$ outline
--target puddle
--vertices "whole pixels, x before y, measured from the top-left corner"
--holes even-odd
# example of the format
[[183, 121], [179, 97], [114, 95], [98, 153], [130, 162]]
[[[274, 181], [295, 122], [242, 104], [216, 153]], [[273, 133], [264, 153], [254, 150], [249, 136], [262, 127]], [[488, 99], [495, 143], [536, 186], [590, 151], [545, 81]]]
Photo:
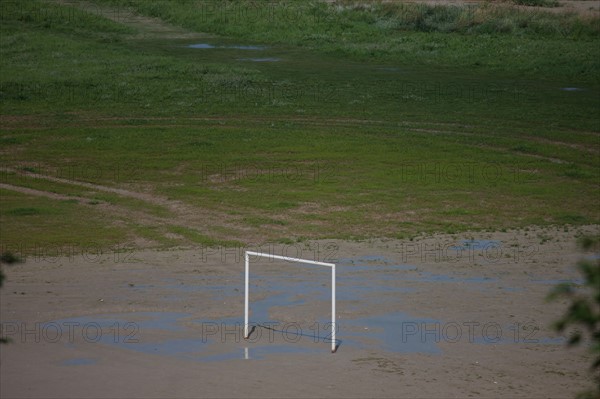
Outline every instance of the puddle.
[[340, 272], [348, 273], [363, 271], [376, 271], [380, 272], [393, 271], [406, 271], [415, 270], [418, 268], [414, 265], [402, 264], [398, 264], [396, 262], [385, 257], [371, 255], [354, 258], [343, 258], [339, 259], [337, 265]]
[[[58, 326], [69, 326], [72, 335], [69, 339], [68, 347], [74, 347], [73, 338], [82, 338], [83, 344], [102, 344], [148, 354], [166, 355], [195, 360], [207, 345], [200, 337], [161, 339], [154, 341], [158, 331], [158, 337], [164, 337], [164, 331], [175, 334], [190, 331], [181, 324], [181, 319], [192, 316], [188, 313], [164, 312], [138, 312], [136, 313], [110, 314], [78, 317], [58, 320], [44, 324], [43, 328], [49, 329], [51, 325]], [[73, 366], [91, 364], [89, 359], [69, 359], [62, 364]]]
[[[251, 313], [250, 318], [257, 322], [272, 321], [269, 316], [269, 308], [276, 307], [309, 304], [318, 301], [329, 303], [331, 299], [331, 280], [330, 273], [328, 270], [310, 280], [294, 278], [290, 275], [280, 276], [251, 276], [250, 285], [250, 294], [251, 300], [250, 307]], [[336, 283], [336, 301], [352, 301], [363, 300], [369, 297], [389, 293], [406, 293], [415, 292], [419, 289], [402, 285], [402, 280], [390, 281], [385, 279], [369, 280], [368, 276], [363, 276], [359, 274], [350, 274], [349, 268], [353, 271], [363, 271], [380, 270], [384, 272], [398, 270], [413, 270], [414, 266], [366, 266], [358, 265], [354, 267], [344, 265], [337, 268]], [[252, 300], [252, 295], [269, 293], [269, 296], [260, 300]], [[243, 296], [243, 289], [238, 295]], [[322, 319], [326, 319], [325, 315]]]
[[[525, 344], [548, 345], [561, 345], [567, 343], [566, 338], [562, 337], [548, 337], [530, 338], [516, 337], [518, 338], [510, 337], [502, 337], [498, 340], [492, 339], [487, 339], [479, 337], [474, 340], [474, 344], [492, 345], [503, 344], [501, 345], [518, 344]], [[513, 335], [512, 331], [510, 334]]]
[[242, 61], [261, 62], [278, 62], [282, 60], [279, 58], [267, 57], [265, 58], [242, 58], [237, 60]]
[[492, 333], [490, 337], [478, 336], [474, 338], [473, 343], [483, 345], [515, 345], [519, 344], [550, 345], [561, 345], [567, 342], [566, 338], [562, 337], [547, 337], [549, 336], [542, 337], [538, 335], [536, 331], [523, 331], [515, 332], [514, 326], [504, 326], [501, 333], [499, 335], [497, 331]]
[[165, 356], [173, 356], [190, 360], [202, 360], [199, 358], [208, 345], [200, 338], [183, 338], [181, 339], [168, 339], [156, 342], [150, 342], [146, 343], [140, 342], [126, 346], [128, 349], [147, 354], [153, 354]]
[[354, 345], [366, 349], [375, 348], [382, 348], [390, 352], [407, 353], [442, 354], [442, 350], [439, 345], [444, 344], [461, 343], [487, 345], [504, 344], [555, 345], [564, 344], [567, 340], [563, 337], [540, 336], [540, 330], [523, 330], [524, 325], [517, 324], [501, 326], [496, 323], [474, 323], [444, 322], [439, 320], [424, 318], [416, 318], [401, 312], [366, 317], [347, 321], [342, 325], [340, 334], [345, 345]]
[[[195, 292], [211, 292], [214, 298], [227, 298], [241, 295], [240, 293], [243, 288], [243, 281], [238, 281], [234, 284], [230, 283], [229, 280], [222, 281], [223, 279], [217, 283], [209, 283], [195, 284], [192, 282], [185, 282], [172, 278], [162, 279], [163, 284], [137, 284], [131, 285], [127, 284], [127, 287], [134, 292], [156, 292], [156, 290], [165, 290], [176, 291], [176, 294]], [[182, 298], [178, 295], [166, 295], [165, 299], [172, 298]], [[207, 278], [203, 278], [205, 281]], [[212, 280], [216, 279], [208, 279]]]
[[[193, 361], [223, 361], [237, 359], [263, 359], [273, 354], [313, 353], [327, 353], [330, 343], [331, 273], [329, 269], [305, 264], [302, 269], [264, 270], [260, 274], [252, 272], [250, 282], [250, 324], [263, 333], [262, 339], [244, 341], [241, 335], [244, 321], [243, 308], [238, 316], [218, 319], [199, 319], [182, 312], [146, 312], [96, 315], [64, 319], [49, 323], [76, 323], [79, 333], [88, 325], [93, 326], [88, 333], [98, 343], [147, 354], [170, 356]], [[482, 289], [498, 288], [509, 292], [523, 289], [487, 284], [498, 282], [497, 278], [482, 276], [471, 276], [425, 272], [417, 272], [416, 266], [401, 264], [384, 256], [369, 255], [352, 258], [344, 258], [337, 261], [337, 291], [338, 311], [360, 303], [360, 313], [369, 315], [361, 318], [338, 320], [337, 342], [342, 350], [344, 346], [400, 353], [442, 354], [440, 342], [448, 342], [444, 337], [446, 325], [438, 320], [414, 316], [401, 312], [373, 315], [369, 303], [390, 303], [390, 295], [418, 291], [410, 286], [411, 282], [441, 283], [470, 283]], [[163, 279], [156, 285], [134, 285], [131, 290], [169, 289], [168, 294], [181, 294], [184, 299], [186, 292], [209, 292], [213, 300], [218, 301], [226, 297], [236, 297], [243, 305], [243, 271], [236, 278], [203, 279], [200, 285], [174, 278]], [[500, 242], [489, 240], [465, 240], [460, 242], [461, 248], [498, 246]], [[61, 363], [66, 366], [93, 365], [97, 361], [92, 358], [74, 358]], [[477, 340], [468, 342], [481, 344], [514, 342], [505, 329], [506, 336], [499, 340]], [[531, 279], [532, 283], [553, 284], [564, 282], [581, 283], [583, 280], [553, 280]], [[563, 343], [563, 338], [539, 337], [534, 343]], [[401, 302], [402, 296], [398, 294], [392, 298], [396, 306], [390, 309], [407, 309]], [[278, 333], [279, 340], [267, 342], [263, 337]], [[302, 320], [303, 324], [285, 322], [277, 319]], [[462, 334], [463, 343], [468, 333], [463, 329]], [[398, 278], [393, 278], [391, 272], [397, 272]], [[409, 286], [400, 286], [405, 280]]]
[[62, 366], [77, 366], [88, 365], [92, 365], [97, 363], [97, 359], [87, 358], [72, 358], [74, 359], [69, 359], [64, 361], [60, 363]]
[[449, 253], [446, 255], [451, 259], [460, 259], [464, 257], [473, 260], [477, 259], [478, 262], [487, 263], [496, 263], [502, 259], [502, 255], [506, 252], [509, 252], [508, 248], [505, 248], [502, 242], [497, 240], [477, 239], [471, 240], [462, 240], [458, 245], [454, 245], [447, 247]]
[[342, 258], [338, 259], [338, 264], [364, 265], [373, 264], [381, 264], [396, 263], [385, 257], [374, 255], [366, 255], [362, 256], [353, 258]]
[[439, 323], [439, 320], [413, 317], [405, 313], [397, 312], [345, 321], [340, 327], [340, 335], [343, 339], [345, 345], [355, 345], [362, 348], [383, 348], [388, 351], [399, 353], [416, 353], [441, 354], [441, 349], [436, 345], [436, 340], [424, 339], [421, 327], [425, 324]]
[[204, 43], [201, 43], [197, 44], [192, 44], [187, 46], [188, 48], [201, 49], [211, 49], [218, 48], [215, 46], [210, 44]]
[[[136, 313], [105, 315], [94, 317], [82, 317], [59, 320], [51, 323], [93, 323], [102, 326], [102, 331], [95, 342], [141, 353], [162, 356], [169, 356], [192, 361], [222, 361], [240, 359], [263, 359], [273, 354], [316, 353], [327, 353], [331, 342], [327, 319], [315, 329], [314, 325], [290, 328], [284, 323], [256, 326], [247, 342], [242, 338], [243, 316], [211, 320], [189, 320], [197, 326], [193, 329], [183, 328], [180, 320], [191, 315], [186, 313], [162, 312]], [[479, 344], [564, 344], [564, 338], [538, 337], [536, 331], [511, 332], [511, 327], [503, 327], [498, 334], [493, 328], [487, 336], [477, 332], [474, 341], [464, 325], [456, 323], [444, 323], [437, 319], [415, 317], [400, 311], [348, 320], [338, 321], [337, 343], [342, 351], [345, 346], [371, 350], [383, 350], [398, 353], [418, 353], [438, 355], [442, 353], [440, 343], [465, 342]], [[137, 333], [130, 342], [122, 336], [114, 336], [114, 328], [122, 328], [127, 319], [131, 323], [139, 323]], [[61, 362], [65, 366], [82, 366], [96, 364], [97, 358], [74, 358]], [[153, 334], [150, 330], [177, 332], [184, 331], [192, 336], [178, 337]], [[255, 302], [263, 313], [269, 300]], [[283, 299], [283, 294], [277, 294], [267, 299]], [[295, 304], [281, 301], [278, 305], [286, 306]], [[274, 334], [279, 336], [279, 340], [268, 339]], [[74, 347], [71, 341], [66, 347]], [[228, 343], [234, 346], [221, 346]], [[83, 329], [85, 324], [79, 324]]]
[[[52, 322], [60, 325], [87, 326], [95, 330], [91, 332], [95, 337], [98, 327], [109, 332], [113, 330], [116, 334], [118, 329], [122, 330], [127, 329], [124, 327], [130, 325], [129, 332], [132, 333], [136, 327], [138, 331], [148, 330], [161, 330], [175, 332], [183, 331], [184, 327], [179, 324], [179, 320], [190, 316], [190, 313], [162, 312], [138, 312], [132, 313], [97, 315], [63, 319]], [[102, 340], [110, 340], [114, 338], [114, 334], [100, 333], [99, 342], [105, 342]], [[51, 323], [44, 323], [49, 329]]]
[[301, 290], [294, 290], [297, 292], [285, 292], [269, 296], [261, 300], [251, 301], [250, 304], [250, 313], [249, 318], [252, 323], [261, 324], [274, 321], [269, 315], [269, 310], [273, 307], [299, 305], [306, 303], [304, 299], [297, 298]]
[[462, 240], [461, 245], [455, 246], [450, 247], [450, 249], [457, 250], [479, 250], [498, 249], [502, 249], [502, 242], [495, 240], [490, 240], [480, 239], [478, 240]]
[[[244, 342], [242, 336], [243, 316], [210, 320], [189, 319], [192, 314], [172, 312], [140, 312], [136, 313], [109, 314], [68, 318], [45, 323], [41, 328], [51, 334], [55, 330], [68, 327], [79, 344], [75, 343], [71, 337], [65, 346], [71, 348], [81, 344], [103, 344], [140, 353], [174, 357], [194, 361], [219, 361], [233, 359], [261, 359], [271, 354], [327, 352], [326, 337], [309, 333], [308, 326], [304, 326], [306, 333], [298, 333], [295, 327], [289, 330], [277, 332], [285, 333], [288, 338], [298, 334], [304, 337], [302, 342], [316, 343], [316, 346], [296, 345], [297, 339], [281, 345], [270, 342], [254, 342], [241, 355], [238, 347], [232, 352], [228, 347], [225, 353], [213, 353], [221, 349], [219, 345], [225, 343], [234, 343], [238, 346]], [[289, 299], [290, 292], [284, 292], [270, 297], [252, 304], [252, 308], [256, 314], [261, 316], [261, 322], [268, 324], [270, 320], [268, 310], [273, 306], [286, 306], [304, 303], [302, 299]], [[61, 364], [67, 366], [94, 364], [97, 360], [84, 358], [68, 359]], [[182, 318], [197, 325], [193, 330], [182, 324]], [[165, 337], [164, 331], [170, 332]]]
[[583, 88], [573, 87], [562, 87], [564, 88], [559, 88], [561, 89], [559, 90], [572, 92], [577, 91], [581, 91], [585, 90]]
[[287, 345], [270, 345], [254, 348], [247, 348], [248, 350], [244, 350], [244, 359], [262, 359], [270, 355], [275, 354], [302, 353], [300, 354], [309, 353], [327, 353], [328, 346], [318, 345], [314, 347], [299, 346]]
[[[331, 322], [315, 323], [308, 325], [303, 325], [299, 323], [285, 323], [273, 322], [268, 324], [251, 324], [248, 341], [244, 341], [248, 344], [248, 349], [260, 349], [267, 354], [270, 350], [264, 350], [261, 348], [274, 347], [278, 354], [285, 350], [285, 346], [278, 343], [282, 341], [292, 345], [295, 349], [302, 348], [330, 348], [332, 343], [331, 334]], [[336, 337], [336, 347], [338, 347], [344, 342]], [[231, 324], [237, 324], [236, 319]], [[303, 344], [311, 344], [313, 345], [307, 346]], [[339, 334], [340, 328], [337, 329]]]
[[256, 50], [258, 51], [267, 49], [267, 46], [253, 45], [215, 45], [207, 43], [199, 43], [195, 44], [191, 44], [187, 46], [188, 48], [199, 49], [228, 49], [249, 50]]
[[444, 274], [437, 274], [426, 272], [422, 272], [419, 277], [408, 277], [404, 279], [408, 281], [427, 282], [447, 282], [470, 283], [488, 283], [497, 282], [498, 279], [490, 277], [480, 276], [470, 277], [466, 277], [452, 276]]
[[412, 293], [420, 291], [414, 287], [381, 285], [362, 285], [346, 286], [340, 285], [336, 292], [336, 301], [351, 301], [364, 300], [370, 296], [376, 296], [384, 294], [397, 293]]
[[291, 354], [322, 353], [327, 350], [320, 346], [312, 348], [304, 346], [284, 345], [267, 345], [269, 346], [249, 347], [239, 348], [234, 351], [221, 354], [211, 355], [203, 357], [202, 361], [221, 361], [241, 359], [248, 360], [260, 360], [264, 359], [270, 355], [277, 354]]
[[[498, 282], [497, 278], [485, 276], [456, 276], [426, 272], [420, 272], [418, 276], [402, 274], [398, 274], [396, 280], [391, 273], [398, 272], [419, 270], [415, 265], [399, 264], [393, 260], [380, 256], [370, 255], [353, 258], [343, 258], [338, 260], [339, 270], [338, 282], [342, 288], [338, 291], [338, 299], [356, 300], [360, 299], [360, 295], [369, 294], [376, 294], [384, 292], [414, 292], [419, 290], [412, 287], [398, 286], [401, 282], [416, 282], [437, 283], [442, 282], [484, 284]], [[485, 249], [496, 248], [501, 245], [499, 241], [491, 240], [463, 240], [460, 245], [450, 248], [459, 251], [466, 251], [481, 248]], [[373, 285], [362, 272], [371, 272], [376, 272], [379, 277]], [[488, 289], [485, 285], [482, 289]]]

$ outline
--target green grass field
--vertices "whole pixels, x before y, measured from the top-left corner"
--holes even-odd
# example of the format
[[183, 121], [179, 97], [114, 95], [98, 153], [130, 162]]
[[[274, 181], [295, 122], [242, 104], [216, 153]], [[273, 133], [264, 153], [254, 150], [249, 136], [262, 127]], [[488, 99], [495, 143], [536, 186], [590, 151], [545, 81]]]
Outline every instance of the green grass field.
[[[529, 226], [597, 224], [600, 220], [600, 33], [599, 19], [492, 5], [436, 7], [396, 3], [361, 5], [357, 2], [274, 2], [144, 1], [106, 0], [94, 2], [1, 2], [0, 49], [1, 176], [0, 241], [4, 249], [42, 247], [128, 246], [231, 245], [272, 242], [289, 243], [321, 238], [412, 237], [424, 233], [517, 228]], [[217, 48], [188, 48], [192, 44], [209, 44]], [[260, 47], [240, 50], [239, 45]]]

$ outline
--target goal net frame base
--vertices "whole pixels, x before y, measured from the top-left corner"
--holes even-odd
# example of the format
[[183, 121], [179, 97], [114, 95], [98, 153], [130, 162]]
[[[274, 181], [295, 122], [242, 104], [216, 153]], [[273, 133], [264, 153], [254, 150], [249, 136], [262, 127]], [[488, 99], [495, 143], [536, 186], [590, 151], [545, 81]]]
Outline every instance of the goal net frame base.
[[332, 315], [331, 328], [331, 342], [332, 340], [331, 352], [335, 353], [337, 349], [336, 332], [336, 265], [332, 263], [322, 262], [283, 256], [258, 252], [246, 251], [245, 254], [245, 313], [244, 336], [245, 340], [249, 338], [249, 276], [250, 256], [261, 257], [299, 263], [310, 264], [321, 266], [330, 267], [332, 271], [332, 304], [331, 311]]

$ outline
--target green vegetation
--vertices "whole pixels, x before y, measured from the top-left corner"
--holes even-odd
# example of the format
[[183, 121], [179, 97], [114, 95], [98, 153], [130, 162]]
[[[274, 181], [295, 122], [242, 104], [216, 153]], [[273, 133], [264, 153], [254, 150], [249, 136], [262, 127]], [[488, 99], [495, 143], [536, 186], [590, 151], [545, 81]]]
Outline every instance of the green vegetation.
[[[22, 261], [21, 260], [20, 258], [9, 251], [5, 251], [7, 252], [3, 252], [0, 256], [0, 262], [8, 264], [18, 263]], [[0, 274], [0, 288], [1, 286], [3, 281], [5, 277], [1, 272]]]
[[317, 1], [271, 2], [264, 3], [249, 1], [234, 2], [181, 0], [177, 1], [147, 0], [103, 0], [102, 3], [131, 8], [145, 15], [156, 17], [198, 32], [207, 32], [229, 38], [298, 47], [321, 53], [363, 61], [392, 62], [413, 65], [430, 65], [438, 68], [450, 66], [524, 73], [533, 76], [583, 76], [598, 83], [599, 67], [597, 44], [600, 27], [599, 18], [582, 18], [572, 14], [545, 12], [537, 9], [519, 10], [502, 3], [489, 2], [477, 5], [457, 6], [415, 4], [406, 2], [367, 2], [351, 0], [337, 1], [332, 4]]
[[80, 205], [77, 201], [63, 200], [50, 200], [46, 198], [31, 196], [6, 190], [0, 189], [0, 197], [2, 201], [2, 206], [0, 210], [0, 233], [2, 237], [2, 250], [18, 254], [41, 254], [50, 253], [68, 255], [73, 249], [86, 248], [100, 248], [104, 250], [109, 250], [116, 244], [124, 241], [127, 237], [126, 231], [119, 227], [118, 217], [106, 218], [87, 207]]
[[512, 0], [514, 4], [521, 5], [531, 6], [546, 7], [556, 7], [560, 6], [560, 5], [559, 1], [555, 0]]
[[[562, 318], [555, 323], [554, 327], [559, 333], [571, 332], [568, 344], [571, 346], [581, 344], [587, 339], [590, 343], [590, 350], [594, 357], [591, 369], [597, 384], [597, 390], [583, 393], [578, 397], [591, 399], [600, 397], [600, 259], [594, 260], [583, 260], [578, 263], [578, 267], [584, 279], [583, 287], [565, 283], [556, 286], [549, 296], [550, 301], [562, 298], [567, 299], [569, 304], [568, 310]], [[600, 249], [600, 237], [591, 237], [587, 236], [582, 238], [580, 244], [584, 250]]]
[[[241, 243], [282, 242], [322, 238], [410, 237], [420, 233], [457, 232], [473, 229], [506, 229], [532, 225], [599, 223], [600, 133], [600, 55], [598, 19], [517, 9], [502, 5], [432, 7], [405, 3], [303, 2], [260, 2], [130, 1], [69, 4], [32, 1], [3, 3], [0, 30], [0, 144], [2, 149], [1, 184], [35, 191], [17, 193], [8, 187], [1, 189], [0, 232], [4, 243], [40, 242], [44, 245], [146, 245], [166, 247], [181, 245], [237, 245]], [[188, 48], [197, 43], [211, 44], [215, 49]], [[263, 48], [239, 49], [237, 45], [259, 45]]]

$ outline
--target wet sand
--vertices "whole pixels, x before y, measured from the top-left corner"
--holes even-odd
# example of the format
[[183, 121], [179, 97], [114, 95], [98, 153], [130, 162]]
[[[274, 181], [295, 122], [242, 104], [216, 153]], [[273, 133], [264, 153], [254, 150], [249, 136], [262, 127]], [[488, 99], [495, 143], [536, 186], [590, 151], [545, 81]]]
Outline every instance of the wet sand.
[[[545, 297], [557, 282], [582, 283], [574, 265], [583, 255], [575, 244], [578, 233], [598, 233], [598, 226], [579, 228], [558, 228], [436, 236], [413, 240], [378, 240], [355, 242], [333, 240], [256, 248], [216, 249], [199, 248], [164, 251], [74, 253], [58, 258], [41, 253], [27, 258], [25, 263], [6, 267], [7, 281], [0, 291], [2, 334], [13, 341], [0, 347], [0, 393], [2, 397], [465, 397], [571, 397], [592, 383], [587, 370], [591, 358], [582, 348], [566, 349], [563, 337], [556, 335], [549, 326], [564, 312], [566, 303], [547, 303]], [[243, 253], [245, 249], [337, 263], [337, 352], [331, 355], [331, 272], [327, 268], [265, 259], [251, 259], [250, 302], [252, 333], [247, 341], [242, 336], [244, 317], [244, 270]]]

